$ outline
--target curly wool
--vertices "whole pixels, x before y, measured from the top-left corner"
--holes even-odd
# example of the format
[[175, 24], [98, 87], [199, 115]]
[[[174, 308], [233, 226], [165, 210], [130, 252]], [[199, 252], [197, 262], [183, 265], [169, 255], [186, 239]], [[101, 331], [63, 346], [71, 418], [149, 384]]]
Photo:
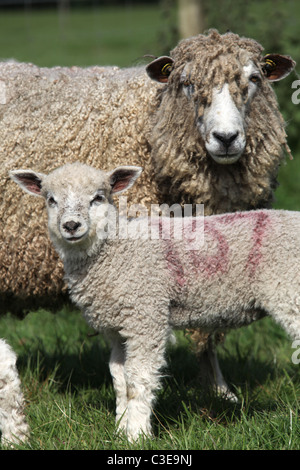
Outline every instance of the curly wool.
[[227, 166], [217, 165], [205, 151], [203, 143], [194, 123], [195, 119], [179, 89], [179, 74], [188, 60], [193, 63], [193, 73], [199, 75], [197, 93], [201, 94], [202, 106], [210, 103], [212, 82], [230, 80], [230, 88], [235, 87], [234, 77], [240, 76], [241, 64], [249, 57], [258, 65], [261, 57], [262, 47], [254, 41], [231, 34], [220, 35], [214, 30], [206, 36], [201, 35], [181, 42], [171, 53], [175, 62], [169, 85], [163, 86], [150, 80], [142, 67], [121, 70], [116, 67], [65, 68], [59, 67], [49, 69], [37, 67], [31, 64], [6, 63], [0, 64], [0, 82], [5, 91], [5, 99], [0, 106], [0, 153], [1, 157], [0, 180], [0, 228], [1, 238], [0, 251], [1, 307], [4, 311], [41, 305], [56, 307], [65, 291], [62, 266], [49, 242], [42, 202], [32, 200], [18, 190], [8, 178], [8, 170], [30, 167], [46, 173], [65, 163], [77, 160], [107, 170], [123, 164], [143, 166], [144, 170], [142, 176], [128, 196], [128, 203], [142, 203], [149, 207], [150, 203], [205, 203], [206, 214], [270, 206], [278, 168], [283, 156], [282, 147], [287, 147], [283, 120], [278, 110], [275, 95], [265, 79], [253, 103], [247, 121], [248, 126], [246, 151], [238, 163]]
[[49, 242], [46, 219], [41, 201], [34, 201], [25, 194], [21, 194], [8, 177], [8, 170], [33, 167], [42, 172], [48, 172], [64, 163], [76, 160], [106, 169], [125, 163], [136, 164], [142, 161], [145, 169], [135, 193], [135, 200], [149, 205], [153, 192], [151, 179], [147, 170], [148, 144], [143, 134], [148, 121], [149, 109], [154, 98], [157, 85], [149, 79], [142, 67], [121, 70], [117, 67], [61, 68], [45, 69], [29, 64], [3, 63], [0, 67], [0, 79], [6, 88], [6, 104], [0, 104], [0, 153], [1, 157], [0, 182], [0, 225], [1, 241], [0, 248], [1, 310], [16, 310], [46, 305], [56, 308], [64, 297], [65, 288], [62, 265]]
[[[248, 84], [243, 80], [242, 67], [251, 59], [259, 69], [262, 58], [262, 46], [255, 41], [230, 33], [221, 36], [214, 30], [207, 36], [198, 36], [181, 42], [171, 53], [174, 62], [168, 85], [164, 89], [159, 90], [160, 102], [158, 109], [152, 117], [152, 126], [149, 139], [152, 149], [153, 172], [164, 202], [204, 203], [206, 214], [219, 213], [270, 206], [273, 199], [273, 192], [277, 185], [278, 168], [284, 157], [283, 148], [290, 154], [286, 140], [285, 123], [279, 111], [275, 94], [268, 81], [264, 79], [253, 101], [246, 119], [246, 133], [247, 143], [245, 151], [239, 161], [231, 165], [220, 165], [208, 156], [204, 143], [196, 129], [195, 116], [187, 108], [188, 104], [180, 89], [180, 79], [183, 69], [188, 62], [192, 63], [190, 78], [195, 87], [194, 99], [199, 105], [198, 115], [203, 114], [204, 108], [211, 103], [213, 86], [221, 88], [226, 80], [238, 108], [245, 98]], [[182, 112], [174, 112], [174, 109], [182, 109]]]

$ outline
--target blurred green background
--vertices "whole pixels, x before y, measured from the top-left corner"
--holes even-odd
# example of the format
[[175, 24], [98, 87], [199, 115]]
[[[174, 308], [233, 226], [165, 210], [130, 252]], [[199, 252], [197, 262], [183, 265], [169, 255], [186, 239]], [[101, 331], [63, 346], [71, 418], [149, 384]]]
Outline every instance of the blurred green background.
[[[87, 66], [91, 64], [129, 66], [142, 62], [145, 54], [159, 55], [168, 53], [182, 36], [178, 19], [180, 6], [187, 5], [190, 1], [197, 2], [201, 8], [201, 32], [213, 27], [223, 33], [229, 30], [245, 36], [254, 38], [264, 46], [266, 53], [275, 52], [291, 55], [296, 61], [300, 62], [300, 0], [177, 0], [143, 1], [125, 0], [121, 1], [107, 0], [0, 0], [0, 59], [14, 58], [19, 61], [31, 62], [41, 66], [70, 65]], [[298, 182], [300, 174], [300, 146], [298, 136], [300, 125], [300, 105], [292, 104], [292, 84], [298, 77], [294, 71], [287, 79], [274, 85], [282, 112], [287, 123], [287, 130], [294, 160], [289, 160], [280, 170], [280, 186], [276, 192], [276, 200], [275, 207], [298, 210], [300, 206], [300, 192], [298, 188]]]

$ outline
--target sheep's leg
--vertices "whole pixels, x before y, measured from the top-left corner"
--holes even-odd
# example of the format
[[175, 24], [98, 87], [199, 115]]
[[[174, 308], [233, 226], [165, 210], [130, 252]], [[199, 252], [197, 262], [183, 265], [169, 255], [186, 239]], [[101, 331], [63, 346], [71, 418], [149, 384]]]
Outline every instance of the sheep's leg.
[[158, 332], [157, 325], [152, 327], [148, 335], [141, 335], [127, 340], [125, 369], [125, 373], [127, 385], [128, 408], [127, 415], [127, 436], [129, 440], [134, 441], [142, 435], [151, 435], [151, 422], [152, 404], [155, 396], [154, 392], [159, 388], [159, 372], [161, 368], [165, 363], [164, 356], [165, 347], [167, 338], [159, 337]]
[[231, 401], [236, 402], [238, 398], [232, 393], [223, 376], [219, 364], [217, 354], [215, 350], [215, 344], [214, 337], [199, 330], [193, 330], [191, 337], [195, 343], [197, 348], [197, 358], [199, 366], [199, 375], [201, 383], [205, 389], [210, 387], [213, 390], [219, 395]]
[[0, 427], [2, 434], [2, 441], [6, 443], [17, 443], [24, 442], [27, 440], [29, 432], [28, 424], [26, 422], [24, 412], [24, 399], [21, 390], [21, 386], [16, 364], [16, 355], [8, 345], [2, 340], [0, 340]]
[[127, 420], [127, 389], [125, 377], [124, 370], [125, 355], [124, 346], [121, 341], [121, 337], [116, 337], [111, 341], [112, 345], [112, 348], [109, 365], [111, 375], [116, 396], [116, 422], [119, 428], [126, 430]]
[[209, 357], [210, 363], [212, 367], [214, 380], [213, 383], [216, 393], [224, 398], [233, 402], [237, 402], [238, 400], [235, 394], [231, 392], [222, 374], [219, 364], [217, 354], [213, 347], [208, 350]]

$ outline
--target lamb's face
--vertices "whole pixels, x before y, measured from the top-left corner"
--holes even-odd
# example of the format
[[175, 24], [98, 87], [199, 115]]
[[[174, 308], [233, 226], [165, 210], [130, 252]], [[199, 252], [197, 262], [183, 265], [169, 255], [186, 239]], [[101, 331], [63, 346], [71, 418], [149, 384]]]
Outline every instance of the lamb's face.
[[126, 166], [119, 167], [110, 172], [105, 172], [81, 163], [66, 164], [47, 175], [28, 170], [18, 170], [10, 172], [11, 178], [27, 192], [31, 194], [44, 197], [46, 203], [48, 215], [48, 226], [51, 239], [63, 258], [70, 249], [91, 254], [96, 246], [108, 237], [115, 235], [116, 221], [116, 210], [112, 202], [112, 196], [129, 189], [142, 170], [140, 167]]
[[91, 188], [80, 188], [70, 182], [69, 186], [65, 187], [63, 191], [56, 192], [50, 185], [45, 186], [45, 197], [47, 205], [48, 219], [48, 225], [51, 237], [55, 243], [59, 241], [67, 245], [84, 244], [88, 240], [89, 244], [98, 236], [100, 237], [104, 234], [107, 223], [107, 218], [109, 206], [111, 205], [108, 192], [102, 185], [95, 186]]
[[66, 165], [53, 172], [43, 180], [42, 189], [42, 194], [46, 201], [48, 216], [48, 226], [50, 235], [55, 245], [59, 245], [65, 248], [73, 246], [81, 247], [85, 249], [93, 244], [97, 238], [105, 238], [105, 232], [108, 221], [108, 215], [112, 206], [111, 199], [111, 188], [109, 182], [108, 177], [105, 173], [86, 166]]

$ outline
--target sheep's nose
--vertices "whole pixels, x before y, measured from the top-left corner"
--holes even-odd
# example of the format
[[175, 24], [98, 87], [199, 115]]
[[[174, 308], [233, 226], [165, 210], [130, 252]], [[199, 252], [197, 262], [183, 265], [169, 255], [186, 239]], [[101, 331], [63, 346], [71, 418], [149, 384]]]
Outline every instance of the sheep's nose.
[[81, 226], [81, 222], [69, 221], [63, 224], [63, 228], [68, 232], [72, 234]]
[[215, 139], [220, 141], [224, 146], [227, 150], [237, 137], [239, 133], [238, 132], [232, 133], [223, 133], [213, 132], [213, 135]]

